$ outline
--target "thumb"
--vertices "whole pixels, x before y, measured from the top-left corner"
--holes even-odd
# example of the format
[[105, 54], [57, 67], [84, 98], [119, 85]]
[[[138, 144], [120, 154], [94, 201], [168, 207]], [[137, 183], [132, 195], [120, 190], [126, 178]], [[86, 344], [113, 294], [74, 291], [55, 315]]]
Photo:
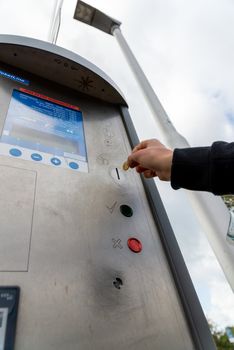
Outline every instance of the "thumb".
[[140, 151], [135, 151], [130, 155], [129, 155], [128, 159], [128, 163], [131, 168], [133, 168], [139, 165], [140, 165], [140, 155], [141, 151], [139, 150]]

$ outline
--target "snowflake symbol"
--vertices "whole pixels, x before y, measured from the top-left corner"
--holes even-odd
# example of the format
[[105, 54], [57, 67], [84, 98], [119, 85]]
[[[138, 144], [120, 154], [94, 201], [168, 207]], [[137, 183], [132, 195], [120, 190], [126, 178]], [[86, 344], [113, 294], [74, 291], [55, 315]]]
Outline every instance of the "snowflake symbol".
[[80, 87], [83, 91], [86, 90], [88, 91], [90, 87], [91, 89], [93, 86], [92, 84], [93, 82], [89, 77], [88, 75], [85, 79], [85, 77], [81, 77], [81, 80], [78, 81], [79, 85], [79, 89]]

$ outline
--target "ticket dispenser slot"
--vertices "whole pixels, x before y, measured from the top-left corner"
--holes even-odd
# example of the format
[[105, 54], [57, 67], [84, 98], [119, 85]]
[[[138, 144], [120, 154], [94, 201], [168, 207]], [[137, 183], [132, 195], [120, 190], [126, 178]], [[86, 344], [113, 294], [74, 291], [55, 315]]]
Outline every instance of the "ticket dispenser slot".
[[[26, 38], [0, 35], [0, 217], [3, 229], [0, 234], [0, 278], [2, 286], [19, 286], [21, 291], [16, 332], [15, 350], [75, 350], [123, 350], [162, 349], [185, 350], [214, 350], [208, 327], [188, 275], [183, 264], [176, 265], [180, 253], [176, 245], [172, 252], [178, 254], [174, 260], [165, 249], [174, 238], [163, 207], [159, 199], [154, 206], [139, 175], [133, 170], [123, 171], [122, 165], [131, 151], [134, 137], [131, 136], [129, 120], [124, 113], [127, 105], [123, 96], [112, 80], [96, 67], [76, 54], [50, 44]], [[175, 281], [182, 271], [193, 297], [191, 304], [189, 293]], [[170, 240], [164, 245], [163, 236], [165, 228], [170, 231]]]

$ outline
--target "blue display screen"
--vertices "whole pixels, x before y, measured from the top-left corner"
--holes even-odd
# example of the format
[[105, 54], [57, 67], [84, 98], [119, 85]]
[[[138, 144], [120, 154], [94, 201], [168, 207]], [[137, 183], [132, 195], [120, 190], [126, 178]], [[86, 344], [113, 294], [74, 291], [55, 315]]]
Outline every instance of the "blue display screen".
[[[9, 107], [1, 139], [1, 143], [17, 146], [16, 149], [21, 153], [23, 158], [23, 153], [21, 148], [36, 151], [37, 156], [31, 156], [32, 159], [36, 158], [41, 161], [46, 158], [45, 154], [55, 157], [59, 157], [60, 164], [55, 164], [51, 161], [52, 164], [57, 165], [63, 164], [66, 159], [72, 159], [87, 163], [87, 159], [82, 112], [77, 107], [55, 99], [24, 89], [13, 90], [12, 96]], [[74, 169], [74, 165], [70, 168]]]

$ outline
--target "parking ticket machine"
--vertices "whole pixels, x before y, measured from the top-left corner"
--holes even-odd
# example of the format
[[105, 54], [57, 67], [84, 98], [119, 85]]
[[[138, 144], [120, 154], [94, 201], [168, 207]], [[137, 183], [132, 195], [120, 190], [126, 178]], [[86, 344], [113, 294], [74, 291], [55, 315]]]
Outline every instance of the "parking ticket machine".
[[0, 277], [0, 350], [19, 350], [156, 350], [170, 350], [215, 349], [211, 335], [158, 193], [153, 181], [143, 179], [133, 170], [124, 171], [121, 166], [138, 140], [123, 95], [108, 76], [91, 63], [74, 53], [48, 43], [28, 38], [6, 35], [0, 35]]

